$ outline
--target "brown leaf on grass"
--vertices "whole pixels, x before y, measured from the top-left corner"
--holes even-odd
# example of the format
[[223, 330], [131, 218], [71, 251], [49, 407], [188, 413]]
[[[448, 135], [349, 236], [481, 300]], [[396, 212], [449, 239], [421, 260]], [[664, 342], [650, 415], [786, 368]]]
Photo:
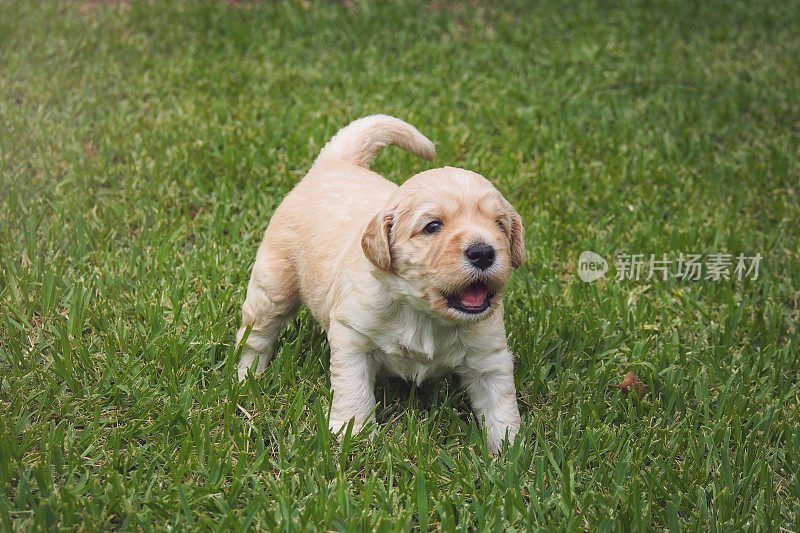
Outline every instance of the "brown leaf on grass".
[[640, 399], [646, 394], [647, 385], [643, 382], [633, 373], [629, 372], [625, 376], [623, 380], [618, 385], [609, 384], [608, 387], [619, 389], [624, 395], [628, 394], [629, 390], [633, 390]]
[[83, 145], [85, 156], [86, 154], [87, 159], [92, 159], [98, 155], [95, 149], [91, 140], [85, 140]]

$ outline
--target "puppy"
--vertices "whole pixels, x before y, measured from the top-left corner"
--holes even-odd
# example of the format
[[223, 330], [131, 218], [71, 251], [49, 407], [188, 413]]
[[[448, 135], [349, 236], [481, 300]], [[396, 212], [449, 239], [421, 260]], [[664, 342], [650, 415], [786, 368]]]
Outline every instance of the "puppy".
[[368, 168], [380, 149], [393, 144], [430, 161], [436, 153], [433, 144], [414, 127], [392, 116], [374, 115], [359, 119], [339, 131], [325, 146], [308, 173], [278, 206], [267, 228], [252, 270], [236, 343], [244, 343], [237, 373], [241, 382], [254, 364], [257, 375], [264, 370], [282, 327], [304, 303], [327, 332], [331, 350], [330, 365], [333, 396], [329, 427], [336, 434], [351, 420], [358, 432], [372, 415], [375, 405], [373, 385], [377, 375], [392, 374], [418, 382], [454, 371], [465, 384], [476, 416], [485, 420], [490, 451], [499, 452], [504, 437], [513, 440], [520, 426], [513, 374], [513, 355], [507, 348], [501, 295], [513, 269], [520, 265], [524, 256], [524, 231], [520, 216], [488, 180], [471, 171], [449, 167], [420, 172], [398, 187]]

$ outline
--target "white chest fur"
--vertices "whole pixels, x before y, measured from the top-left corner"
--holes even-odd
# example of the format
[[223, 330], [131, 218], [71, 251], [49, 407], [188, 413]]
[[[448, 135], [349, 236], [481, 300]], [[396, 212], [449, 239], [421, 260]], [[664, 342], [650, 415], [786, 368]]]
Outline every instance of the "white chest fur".
[[398, 305], [394, 310], [392, 319], [371, 330], [369, 335], [376, 348], [373, 356], [384, 372], [421, 383], [424, 379], [439, 376], [449, 372], [463, 363], [468, 351], [458, 326], [445, 324], [407, 307]]

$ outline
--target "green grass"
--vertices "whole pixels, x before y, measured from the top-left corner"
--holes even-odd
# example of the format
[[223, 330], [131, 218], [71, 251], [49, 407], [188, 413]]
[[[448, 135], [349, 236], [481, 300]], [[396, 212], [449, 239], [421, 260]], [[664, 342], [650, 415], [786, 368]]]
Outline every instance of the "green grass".
[[[757, 3], [497, 4], [478, 7], [446, 2], [398, 4], [144, 3], [129, 6], [0, 1], [0, 529], [290, 529], [413, 530], [644, 529], [800, 531], [800, 224], [800, 6], [796, 3]], [[511, 348], [519, 354], [516, 375], [523, 425], [518, 443], [493, 459], [457, 380], [447, 379], [413, 387], [397, 380], [378, 384], [378, 435], [335, 440], [325, 429], [330, 398], [325, 334], [305, 311], [288, 327], [272, 364], [261, 378], [236, 384], [234, 337], [252, 260], [272, 210], [308, 168], [326, 139], [352, 119], [379, 111], [408, 119], [437, 144], [438, 156], [432, 165], [392, 148], [381, 154], [373, 168], [397, 182], [430, 166], [459, 165], [481, 173], [497, 184], [526, 220], [528, 256], [505, 297]], [[601, 253], [763, 253], [760, 279], [739, 281], [578, 281], [574, 263], [585, 248]], [[632, 370], [650, 386], [645, 402], [636, 403], [607, 387]]]

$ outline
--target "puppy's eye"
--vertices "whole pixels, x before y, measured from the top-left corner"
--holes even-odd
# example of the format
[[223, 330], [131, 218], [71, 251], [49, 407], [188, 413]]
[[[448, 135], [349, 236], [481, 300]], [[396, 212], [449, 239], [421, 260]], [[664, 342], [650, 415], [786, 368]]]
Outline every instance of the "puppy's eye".
[[441, 229], [442, 225], [442, 221], [431, 221], [423, 228], [422, 233], [427, 234], [435, 234]]
[[502, 219], [498, 218], [497, 220], [496, 218], [496, 222], [501, 229], [505, 231], [505, 226]]

